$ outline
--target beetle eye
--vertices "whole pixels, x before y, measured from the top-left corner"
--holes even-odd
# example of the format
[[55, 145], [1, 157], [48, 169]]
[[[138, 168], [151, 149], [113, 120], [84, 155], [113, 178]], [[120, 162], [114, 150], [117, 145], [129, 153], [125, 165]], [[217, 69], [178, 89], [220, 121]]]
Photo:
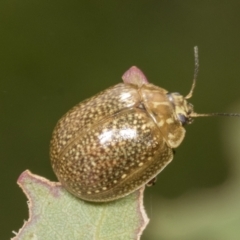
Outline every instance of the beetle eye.
[[178, 119], [182, 124], [183, 125], [187, 124], [188, 123], [188, 119], [185, 115], [181, 114], [178, 114]]

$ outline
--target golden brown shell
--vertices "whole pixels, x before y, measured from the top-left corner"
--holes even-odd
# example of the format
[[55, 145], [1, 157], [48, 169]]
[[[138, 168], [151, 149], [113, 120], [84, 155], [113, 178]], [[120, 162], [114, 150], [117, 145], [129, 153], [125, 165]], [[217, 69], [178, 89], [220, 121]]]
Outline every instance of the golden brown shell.
[[172, 148], [178, 146], [184, 137], [185, 131], [177, 117], [172, 103], [168, 98], [166, 90], [148, 83], [145, 78], [143, 83], [140, 72], [140, 77], [133, 74], [134, 78], [134, 82], [124, 83], [118, 84], [80, 103], [63, 116], [59, 121], [53, 132], [53, 137], [51, 143], [51, 161], [53, 169], [59, 180], [71, 193], [80, 198], [91, 201], [108, 201], [117, 199], [126, 195], [136, 190], [146, 184], [158, 174], [173, 158]]

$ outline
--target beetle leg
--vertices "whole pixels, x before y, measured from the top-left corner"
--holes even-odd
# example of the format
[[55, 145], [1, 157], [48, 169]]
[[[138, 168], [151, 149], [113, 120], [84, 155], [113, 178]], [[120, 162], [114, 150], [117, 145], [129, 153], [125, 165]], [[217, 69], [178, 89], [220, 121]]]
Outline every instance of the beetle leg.
[[156, 181], [157, 181], [157, 177], [155, 177], [149, 181], [146, 185], [146, 186], [150, 187], [154, 185], [155, 185]]
[[174, 149], [172, 149], [173, 153], [174, 156], [176, 154], [176, 150]]

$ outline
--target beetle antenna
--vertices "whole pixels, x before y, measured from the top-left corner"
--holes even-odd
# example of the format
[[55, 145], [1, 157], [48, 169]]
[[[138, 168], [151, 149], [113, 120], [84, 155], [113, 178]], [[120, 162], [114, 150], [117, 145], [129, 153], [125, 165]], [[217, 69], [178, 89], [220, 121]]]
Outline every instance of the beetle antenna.
[[204, 114], [200, 114], [193, 112], [190, 114], [190, 117], [205, 117], [220, 116], [235, 117], [240, 117], [240, 114], [238, 113], [212, 113]]
[[198, 48], [196, 45], [194, 48], [194, 57], [195, 63], [194, 76], [192, 85], [190, 91], [185, 98], [186, 99], [188, 99], [192, 97], [194, 89], [196, 85], [196, 82], [199, 69], [199, 61], [198, 52]]
[[[199, 61], [198, 52], [198, 48], [196, 45], [194, 48], [194, 57], [195, 63], [194, 76], [192, 85], [190, 91], [185, 98], [186, 99], [188, 99], [192, 97], [194, 89], [196, 85], [196, 82], [199, 69]], [[193, 117], [206, 117], [219, 116], [236, 117], [240, 117], [240, 113], [205, 113], [201, 114], [193, 112], [188, 116], [195, 118]]]

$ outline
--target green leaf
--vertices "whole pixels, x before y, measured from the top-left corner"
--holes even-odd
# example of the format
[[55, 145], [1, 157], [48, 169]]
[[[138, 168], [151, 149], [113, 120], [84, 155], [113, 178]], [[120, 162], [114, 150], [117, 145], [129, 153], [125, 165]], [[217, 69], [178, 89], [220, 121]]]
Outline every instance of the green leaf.
[[143, 188], [119, 200], [105, 203], [90, 203], [76, 198], [65, 190], [60, 183], [52, 182], [42, 177], [33, 174], [27, 170], [18, 178], [18, 183], [27, 196], [29, 209], [29, 220], [25, 222], [23, 226], [12, 240], [23, 240], [35, 239], [46, 240], [50, 239], [75, 240], [118, 240], [139, 239], [149, 220], [145, 212], [143, 205]]

